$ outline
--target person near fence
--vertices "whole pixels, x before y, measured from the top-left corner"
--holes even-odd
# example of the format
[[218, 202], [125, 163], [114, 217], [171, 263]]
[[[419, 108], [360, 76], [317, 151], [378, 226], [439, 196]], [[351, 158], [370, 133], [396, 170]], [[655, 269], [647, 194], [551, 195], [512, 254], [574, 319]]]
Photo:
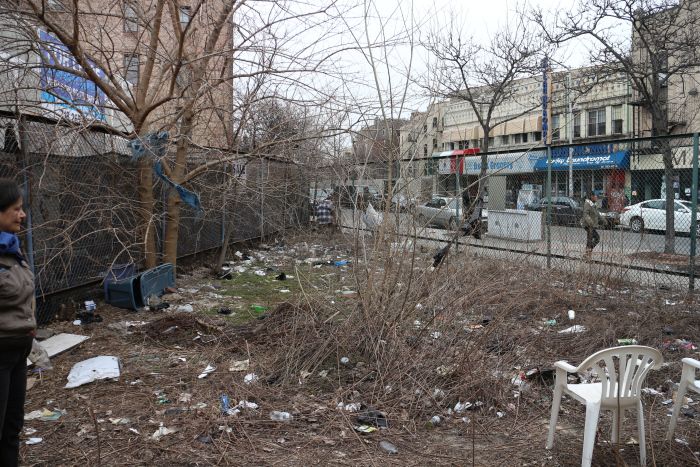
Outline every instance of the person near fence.
[[23, 200], [20, 188], [14, 181], [0, 178], [0, 466], [18, 466], [19, 448], [19, 436], [23, 426], [26, 385], [26, 360], [31, 350], [36, 328], [34, 289], [34, 278], [21, 250], [18, 235], [26, 215], [23, 210]]
[[320, 226], [326, 226], [331, 227], [333, 224], [333, 213], [334, 207], [330, 197], [328, 197], [318, 204], [316, 212], [317, 222]]
[[597, 195], [591, 191], [586, 198], [583, 204], [583, 213], [581, 223], [587, 234], [585, 257], [586, 259], [590, 259], [593, 250], [600, 240], [600, 237], [596, 229], [597, 229], [602, 219], [596, 204], [597, 200]]

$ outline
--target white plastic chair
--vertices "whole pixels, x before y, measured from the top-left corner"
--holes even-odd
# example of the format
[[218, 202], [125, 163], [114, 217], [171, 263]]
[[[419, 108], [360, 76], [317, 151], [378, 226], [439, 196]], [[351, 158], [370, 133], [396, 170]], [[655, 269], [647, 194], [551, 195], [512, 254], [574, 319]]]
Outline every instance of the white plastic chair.
[[[552, 449], [562, 395], [566, 394], [586, 405], [584, 437], [581, 466], [591, 466], [599, 413], [601, 409], [613, 411], [612, 440], [616, 444], [619, 439], [619, 430], [618, 421], [627, 409], [636, 410], [641, 464], [645, 465], [646, 457], [643, 409], [641, 399], [641, 386], [650, 369], [659, 369], [664, 359], [658, 350], [646, 346], [632, 345], [610, 348], [594, 353], [576, 368], [565, 361], [555, 362], [556, 373], [553, 402], [546, 448]], [[599, 382], [576, 384], [567, 384], [568, 373], [583, 373], [590, 370]]]
[[678, 416], [686, 393], [689, 389], [700, 394], [700, 380], [695, 380], [695, 374], [696, 370], [700, 370], [700, 361], [690, 358], [685, 358], [681, 360], [683, 362], [681, 379], [674, 406], [667, 435], [667, 439], [670, 441], [673, 437], [675, 430]]

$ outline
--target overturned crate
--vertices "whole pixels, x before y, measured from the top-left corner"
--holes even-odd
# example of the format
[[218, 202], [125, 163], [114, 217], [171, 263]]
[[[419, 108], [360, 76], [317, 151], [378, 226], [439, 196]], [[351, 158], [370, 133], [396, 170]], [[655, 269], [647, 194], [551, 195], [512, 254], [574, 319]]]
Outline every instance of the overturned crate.
[[172, 264], [166, 263], [138, 274], [133, 275], [129, 277], [116, 279], [109, 279], [109, 275], [105, 282], [105, 302], [116, 307], [128, 309], [137, 310], [146, 306], [149, 297], [154, 296], [159, 297], [163, 295], [165, 289], [175, 286], [174, 268]]

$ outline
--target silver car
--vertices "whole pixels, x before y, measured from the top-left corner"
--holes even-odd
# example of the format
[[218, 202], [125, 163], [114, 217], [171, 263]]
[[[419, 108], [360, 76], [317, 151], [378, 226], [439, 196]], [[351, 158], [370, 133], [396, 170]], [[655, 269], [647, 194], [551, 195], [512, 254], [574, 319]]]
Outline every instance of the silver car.
[[462, 199], [446, 197], [433, 196], [431, 200], [424, 204], [417, 205], [415, 209], [416, 213], [416, 218], [420, 226], [434, 225], [438, 225], [455, 231], [459, 225], [459, 217], [457, 211], [458, 202]]

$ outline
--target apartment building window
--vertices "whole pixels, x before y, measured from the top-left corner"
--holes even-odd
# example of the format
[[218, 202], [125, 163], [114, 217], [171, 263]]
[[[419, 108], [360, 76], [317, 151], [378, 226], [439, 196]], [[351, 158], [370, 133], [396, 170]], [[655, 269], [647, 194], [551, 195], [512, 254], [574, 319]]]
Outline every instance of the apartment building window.
[[494, 137], [489, 137], [488, 140], [489, 147], [492, 147], [494, 145], [495, 139]]
[[426, 122], [423, 126], [423, 133], [427, 133], [427, 124]]
[[514, 144], [518, 144], [522, 143], [522, 134], [514, 134], [513, 136], [513, 140]]
[[424, 149], [423, 153], [425, 154], [423, 154], [426, 159], [428, 156], [428, 148], [427, 144], [424, 145]]
[[179, 8], [179, 12], [180, 22], [183, 29], [188, 25], [191, 19], [191, 7], [189, 6], [182, 6]]
[[465, 149], [465, 141], [460, 140], [458, 143], [458, 149], [460, 150]]
[[533, 132], [533, 135], [534, 141], [541, 141], [542, 139], [542, 132]]
[[606, 134], [605, 108], [601, 108], [588, 111], [588, 129], [587, 136], [600, 136]]
[[500, 144], [504, 146], [509, 145], [510, 141], [510, 135], [504, 135], [502, 136], [501, 137]]
[[433, 128], [437, 128], [438, 124], [438, 119], [437, 117], [433, 117], [432, 122], [432, 126]]
[[560, 125], [560, 115], [558, 114], [552, 116], [551, 124], [549, 130], [551, 133], [551, 137], [552, 141], [556, 141], [560, 139], [561, 134]]
[[623, 134], [623, 117], [622, 119], [623, 105], [617, 105], [612, 107], [612, 134]]
[[434, 138], [432, 141], [433, 141], [433, 149], [437, 149], [438, 146], [437, 139]]
[[138, 18], [136, 6], [128, 2], [124, 4], [124, 32], [138, 32]]
[[575, 112], [573, 118], [573, 137], [576, 138], [580, 138], [581, 136], [581, 116], [580, 112]]
[[124, 54], [124, 76], [126, 81], [132, 84], [137, 84], [139, 80], [139, 76], [140, 60], [139, 54]]

